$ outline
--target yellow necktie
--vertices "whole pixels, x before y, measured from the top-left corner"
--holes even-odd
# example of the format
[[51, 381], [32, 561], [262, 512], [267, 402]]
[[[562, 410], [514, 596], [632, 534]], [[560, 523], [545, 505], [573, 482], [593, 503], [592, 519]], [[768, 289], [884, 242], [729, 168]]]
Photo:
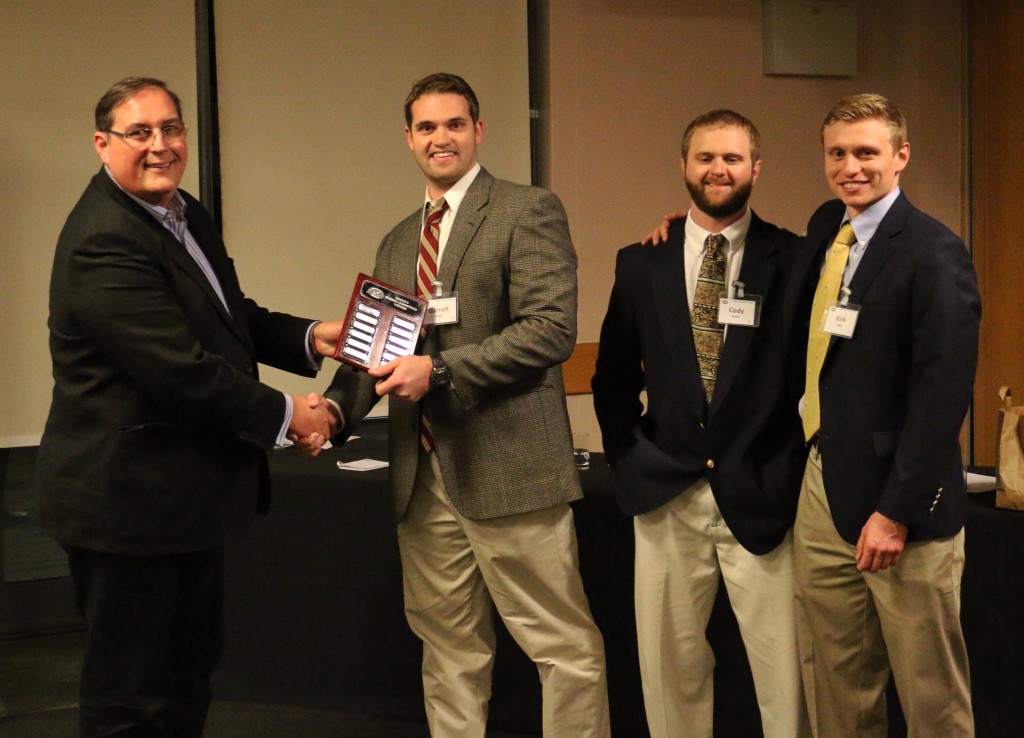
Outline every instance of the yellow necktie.
[[805, 402], [802, 416], [805, 440], [810, 441], [820, 429], [819, 377], [831, 336], [822, 329], [826, 312], [837, 300], [849, 254], [850, 246], [855, 240], [852, 226], [848, 221], [839, 231], [828, 253], [813, 300], [809, 330], [806, 369]]

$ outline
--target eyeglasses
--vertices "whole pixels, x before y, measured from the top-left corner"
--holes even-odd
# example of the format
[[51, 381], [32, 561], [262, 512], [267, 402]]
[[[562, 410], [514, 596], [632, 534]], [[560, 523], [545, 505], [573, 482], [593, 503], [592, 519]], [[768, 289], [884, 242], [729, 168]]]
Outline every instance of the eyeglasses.
[[135, 128], [126, 132], [121, 132], [106, 128], [104, 132], [116, 135], [129, 142], [139, 145], [149, 145], [158, 131], [166, 142], [176, 142], [184, 139], [187, 133], [187, 128], [183, 124], [177, 123], [163, 125], [157, 129], [146, 127]]

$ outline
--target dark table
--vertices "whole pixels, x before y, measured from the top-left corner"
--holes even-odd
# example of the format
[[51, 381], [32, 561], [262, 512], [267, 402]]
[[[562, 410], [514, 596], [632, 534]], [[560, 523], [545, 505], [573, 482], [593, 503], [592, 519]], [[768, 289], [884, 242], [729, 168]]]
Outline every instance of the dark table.
[[969, 495], [967, 521], [965, 528], [965, 568], [962, 583], [962, 605], [961, 618], [970, 661], [973, 705], [977, 738], [1012, 738], [1024, 735], [1024, 577], [1024, 512], [996, 509], [994, 505], [995, 492]]
[[[320, 707], [424, 721], [419, 673], [420, 646], [405, 622], [396, 534], [387, 492], [387, 471], [340, 472], [336, 461], [386, 457], [386, 421], [370, 421], [360, 427], [365, 436], [310, 460], [290, 451], [276, 452], [271, 459], [274, 499], [270, 516], [259, 520], [247, 540], [229, 549], [226, 612], [228, 631], [223, 665], [214, 682], [217, 698]], [[972, 496], [969, 503], [962, 615], [970, 657], [978, 738], [1024, 735], [1024, 640], [1015, 633], [1024, 620], [1024, 585], [1015, 571], [1024, 559], [1024, 513], [994, 509], [992, 494]], [[594, 616], [606, 640], [613, 735], [646, 737], [633, 616], [633, 521], [618, 511], [611, 494], [612, 472], [597, 453], [589, 470], [580, 471], [586, 497], [573, 504], [579, 542], [581, 571]], [[716, 737], [752, 738], [761, 735], [749, 666], [722, 587], [709, 626], [709, 637], [716, 652]], [[499, 636], [490, 713], [492, 729], [540, 734], [540, 688], [535, 668], [497, 621]], [[897, 708], [890, 734], [901, 735]]]

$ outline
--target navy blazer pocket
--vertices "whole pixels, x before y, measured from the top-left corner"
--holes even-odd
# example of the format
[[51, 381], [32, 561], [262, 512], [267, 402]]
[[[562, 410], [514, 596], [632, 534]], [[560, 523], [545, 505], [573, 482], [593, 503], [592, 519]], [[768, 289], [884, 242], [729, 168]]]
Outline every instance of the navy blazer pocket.
[[632, 433], [634, 442], [622, 456], [619, 463], [624, 472], [628, 469], [631, 473], [654, 479], [660, 479], [677, 477], [681, 472], [685, 472], [685, 468], [646, 437], [638, 428], [633, 428]]
[[663, 451], [634, 427], [633, 432], [635, 443], [625, 451], [616, 466], [615, 491], [621, 509], [628, 514], [637, 515], [656, 509], [681, 493], [702, 474], [698, 471], [691, 469]]
[[895, 456], [897, 446], [899, 438], [899, 433], [895, 431], [886, 431], [872, 433], [873, 446], [876, 457], [881, 458], [890, 458]]

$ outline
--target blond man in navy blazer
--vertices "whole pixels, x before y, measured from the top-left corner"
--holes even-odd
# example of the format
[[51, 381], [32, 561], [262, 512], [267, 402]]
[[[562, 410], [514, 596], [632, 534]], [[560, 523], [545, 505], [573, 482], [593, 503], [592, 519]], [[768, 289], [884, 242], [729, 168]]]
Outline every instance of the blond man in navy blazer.
[[853, 238], [843, 276], [844, 296], [834, 295], [828, 307], [857, 311], [852, 336], [827, 335], [827, 350], [817, 383], [821, 424], [815, 423], [806, 398], [802, 409], [809, 450], [795, 529], [798, 618], [802, 665], [819, 738], [887, 736], [885, 690], [891, 667], [911, 736], [968, 738], [973, 732], [967, 656], [959, 619], [966, 495], [958, 436], [971, 399], [977, 358], [980, 302], [974, 270], [964, 242], [939, 222], [914, 207], [900, 189], [900, 177], [911, 157], [903, 112], [881, 95], [865, 94], [843, 100], [828, 113], [821, 128], [826, 180], [838, 199], [823, 204], [809, 221], [805, 245], [796, 262], [786, 307], [792, 324], [793, 381], [799, 394], [813, 388], [814, 377], [805, 371], [810, 335], [828, 325], [810, 311], [827, 250], [845, 223], [852, 224]]

